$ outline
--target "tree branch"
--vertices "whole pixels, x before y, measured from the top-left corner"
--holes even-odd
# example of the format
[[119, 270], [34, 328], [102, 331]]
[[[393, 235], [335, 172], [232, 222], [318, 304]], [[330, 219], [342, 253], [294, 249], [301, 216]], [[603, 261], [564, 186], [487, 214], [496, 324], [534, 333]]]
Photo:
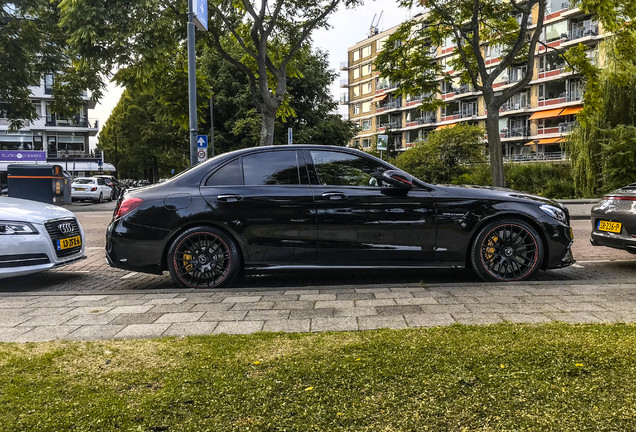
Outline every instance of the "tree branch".
[[210, 3], [210, 8], [213, 13], [222, 21], [225, 26], [232, 34], [240, 45], [245, 51], [245, 52], [256, 60], [257, 60], [257, 54], [246, 45], [243, 39], [236, 31], [232, 24], [218, 8], [217, 6]]

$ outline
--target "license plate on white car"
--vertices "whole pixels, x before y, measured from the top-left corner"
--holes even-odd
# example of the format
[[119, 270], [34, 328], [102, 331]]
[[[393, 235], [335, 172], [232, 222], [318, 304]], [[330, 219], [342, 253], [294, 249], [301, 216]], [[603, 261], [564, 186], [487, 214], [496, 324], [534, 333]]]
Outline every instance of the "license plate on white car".
[[76, 236], [63, 239], [57, 240], [57, 250], [63, 250], [79, 246], [81, 246], [81, 236]]

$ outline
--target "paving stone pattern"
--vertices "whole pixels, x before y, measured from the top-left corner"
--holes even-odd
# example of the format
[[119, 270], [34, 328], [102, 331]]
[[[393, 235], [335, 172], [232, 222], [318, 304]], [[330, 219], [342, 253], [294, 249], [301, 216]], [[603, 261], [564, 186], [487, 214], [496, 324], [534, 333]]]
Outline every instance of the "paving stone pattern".
[[222, 333], [243, 334], [262, 331], [289, 332], [350, 331], [386, 328], [413, 328], [457, 324], [487, 324], [503, 322], [541, 323], [559, 321], [575, 323], [586, 322], [636, 322], [636, 283], [619, 283], [600, 286], [595, 284], [565, 283], [555, 287], [551, 281], [531, 283], [505, 285], [481, 284], [406, 286], [378, 286], [370, 289], [353, 286], [254, 290], [246, 289], [189, 291], [157, 291], [150, 293], [111, 293], [99, 295], [71, 294], [20, 294], [10, 293], [0, 296], [0, 342], [29, 342], [61, 339], [82, 340], [159, 337]]

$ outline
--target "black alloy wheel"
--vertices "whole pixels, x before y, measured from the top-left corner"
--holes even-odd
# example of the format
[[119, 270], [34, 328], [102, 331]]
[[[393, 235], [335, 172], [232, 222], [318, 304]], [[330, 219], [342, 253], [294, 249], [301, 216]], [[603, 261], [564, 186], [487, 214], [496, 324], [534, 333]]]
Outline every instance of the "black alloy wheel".
[[183, 287], [196, 288], [212, 288], [230, 284], [238, 274], [241, 266], [238, 248], [232, 239], [222, 231], [209, 227], [194, 227], [180, 234], [172, 243], [169, 249], [167, 258], [169, 271], [174, 281]]
[[471, 251], [471, 263], [474, 270], [485, 281], [521, 281], [530, 277], [540, 268], [544, 254], [543, 244], [539, 235], [533, 227], [523, 221], [514, 219], [496, 221], [483, 227], [476, 238]]

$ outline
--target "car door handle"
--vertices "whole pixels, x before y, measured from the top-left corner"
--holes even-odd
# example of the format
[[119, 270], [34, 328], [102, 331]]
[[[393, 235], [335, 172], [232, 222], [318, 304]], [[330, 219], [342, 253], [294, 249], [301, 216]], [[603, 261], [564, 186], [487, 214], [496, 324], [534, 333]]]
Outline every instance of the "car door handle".
[[346, 199], [347, 197], [348, 196], [344, 193], [340, 192], [324, 192], [323, 194], [322, 192], [322, 197], [327, 198], [331, 200], [337, 200]]
[[242, 200], [244, 198], [240, 195], [232, 194], [229, 194], [225, 195], [219, 195], [217, 198], [218, 201], [228, 202], [237, 202]]

